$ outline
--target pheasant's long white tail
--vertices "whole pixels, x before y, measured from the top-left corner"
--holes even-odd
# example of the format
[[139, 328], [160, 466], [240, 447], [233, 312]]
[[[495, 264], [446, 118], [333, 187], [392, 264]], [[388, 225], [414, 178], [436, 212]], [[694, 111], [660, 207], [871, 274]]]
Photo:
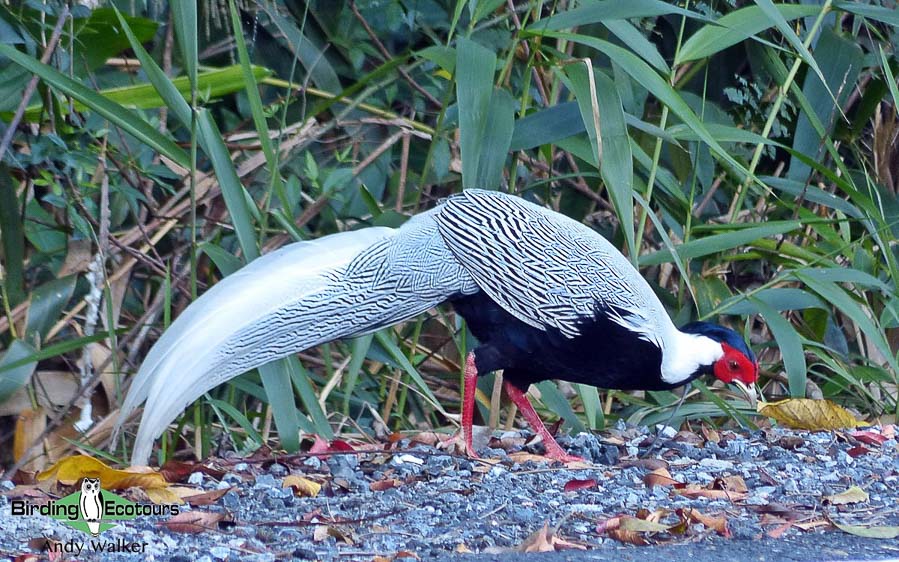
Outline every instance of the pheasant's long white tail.
[[154, 441], [189, 404], [208, 390], [240, 374], [267, 363], [334, 339], [361, 335], [415, 316], [458, 292], [471, 292], [474, 287], [461, 267], [453, 264], [431, 218], [426, 215], [411, 220], [399, 230], [378, 227], [327, 236], [313, 241], [295, 243], [261, 257], [214, 286], [193, 303], [176, 320], [151, 349], [131, 385], [119, 419], [124, 421], [137, 406], [146, 401], [132, 456], [132, 464], [146, 464]]

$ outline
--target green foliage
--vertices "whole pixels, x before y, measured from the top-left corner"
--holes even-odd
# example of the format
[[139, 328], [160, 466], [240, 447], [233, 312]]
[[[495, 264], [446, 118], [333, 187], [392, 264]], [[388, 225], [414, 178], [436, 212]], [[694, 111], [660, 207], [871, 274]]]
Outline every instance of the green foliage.
[[[289, 241], [377, 224], [396, 226], [444, 196], [472, 186], [515, 192], [594, 226], [637, 262], [677, 321], [712, 318], [745, 330], [761, 360], [763, 389], [770, 398], [820, 392], [872, 418], [899, 413], [897, 394], [899, 182], [897, 54], [899, 20], [890, 2], [732, 3], [600, 0], [557, 11], [555, 3], [518, 2], [514, 15], [506, 2], [387, 2], [272, 2], [181, 5], [131, 13], [76, 7], [48, 64], [39, 61], [62, 3], [0, 7], [0, 116], [8, 124], [32, 75], [40, 81], [0, 167], [2, 286], [0, 382], [4, 396], [28, 384], [35, 368], [66, 368], [93, 341], [114, 348], [115, 364], [132, 373], [166, 321], [188, 303], [194, 286], [203, 290], [247, 261]], [[475, 343], [450, 310], [437, 310], [420, 319], [358, 340], [331, 344], [235, 379], [183, 416], [175, 432], [197, 431], [206, 451], [214, 444], [213, 420], [245, 451], [267, 439], [269, 408], [283, 446], [297, 448], [300, 431], [329, 435], [349, 421], [368, 431], [381, 420], [393, 429], [446, 425], [463, 355]], [[598, 427], [618, 417], [642, 423], [663, 422], [678, 398], [672, 393], [627, 393], [541, 384], [542, 403], [573, 427]], [[748, 424], [746, 405], [699, 383], [678, 415], [709, 420], [726, 416]], [[81, 312], [89, 287], [87, 257], [103, 249], [106, 275], [103, 328], [85, 337]]]

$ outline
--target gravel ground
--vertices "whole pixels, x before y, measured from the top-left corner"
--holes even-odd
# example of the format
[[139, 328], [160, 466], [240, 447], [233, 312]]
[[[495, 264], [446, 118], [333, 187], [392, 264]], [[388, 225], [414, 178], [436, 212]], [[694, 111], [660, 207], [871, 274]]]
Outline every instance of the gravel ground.
[[[561, 444], [593, 465], [561, 468], [526, 452], [539, 450], [540, 445], [524, 446], [524, 433], [497, 434], [482, 455], [488, 462], [470, 460], [427, 445], [401, 440], [389, 450], [331, 454], [327, 459], [299, 456], [211, 461], [225, 473], [210, 471], [185, 474], [183, 486], [228, 491], [212, 504], [185, 509], [189, 513], [212, 513], [223, 522], [209, 522], [214, 529], [199, 533], [184, 533], [160, 523], [166, 518], [144, 518], [124, 522], [99, 535], [102, 540], [147, 543], [142, 554], [83, 552], [65, 559], [129, 560], [134, 559], [209, 562], [221, 560], [370, 560], [376, 557], [432, 559], [465, 552], [480, 553], [485, 560], [533, 559], [518, 553], [515, 548], [586, 547], [586, 553], [568, 550], [549, 556], [554, 560], [667, 560], [683, 558], [793, 560], [899, 558], [899, 539], [860, 539], [831, 525], [899, 526], [899, 448], [891, 428], [874, 428], [861, 434], [799, 432], [777, 429], [745, 433], [721, 432], [689, 433], [660, 428], [662, 438], [646, 460], [651, 438], [648, 429], [620, 426], [603, 434], [559, 438]], [[5, 495], [0, 498], [0, 553], [11, 556], [29, 551], [28, 541], [44, 536], [65, 544], [91, 538], [45, 516], [11, 517], [9, 503], [21, 490], [4, 481]], [[293, 488], [282, 486], [290, 474], [324, 483], [316, 497], [298, 497]], [[635, 532], [628, 516], [641, 517], [667, 524], [683, 523], [667, 532]], [[843, 494], [854, 485], [863, 489], [868, 498]], [[532, 537], [545, 523], [550, 527], [541, 541]], [[670, 478], [646, 474], [666, 467]], [[693, 508], [704, 520], [683, 516]], [[712, 530], [723, 518], [727, 529]], [[654, 477], [661, 485], [646, 485]]]

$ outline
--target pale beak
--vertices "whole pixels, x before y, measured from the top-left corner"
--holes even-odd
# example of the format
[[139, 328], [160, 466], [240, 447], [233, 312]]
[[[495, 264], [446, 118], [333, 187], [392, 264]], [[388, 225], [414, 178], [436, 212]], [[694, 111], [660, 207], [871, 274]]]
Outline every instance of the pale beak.
[[742, 391], [750, 405], [754, 409], [756, 409], [758, 401], [754, 383], [753, 385], [748, 385], [737, 379], [732, 381], [733, 385], [737, 387]]

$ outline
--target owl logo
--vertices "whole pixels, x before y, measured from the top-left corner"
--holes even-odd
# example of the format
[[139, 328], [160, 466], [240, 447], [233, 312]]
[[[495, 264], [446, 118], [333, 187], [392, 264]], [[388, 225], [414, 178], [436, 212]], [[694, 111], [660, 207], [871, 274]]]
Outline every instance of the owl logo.
[[103, 516], [103, 505], [102, 501], [100, 480], [97, 478], [84, 478], [81, 485], [81, 492], [79, 504], [82, 519], [87, 523], [90, 533], [94, 536], [98, 536], [100, 531], [100, 526]]

